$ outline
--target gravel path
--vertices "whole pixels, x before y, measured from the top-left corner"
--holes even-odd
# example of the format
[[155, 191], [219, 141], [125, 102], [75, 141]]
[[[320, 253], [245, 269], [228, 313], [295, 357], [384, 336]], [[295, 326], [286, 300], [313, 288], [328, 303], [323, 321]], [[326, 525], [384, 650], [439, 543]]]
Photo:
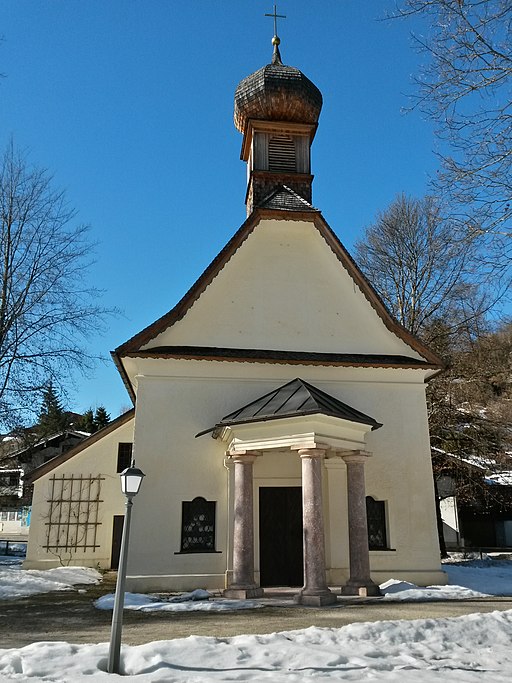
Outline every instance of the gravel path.
[[[208, 612], [183, 612], [179, 613], [159, 612], [147, 613], [124, 610], [123, 642], [132, 645], [161, 640], [197, 635], [227, 637], [240, 634], [263, 633], [306, 628], [313, 625], [338, 628], [352, 622], [461, 616], [470, 613], [512, 609], [512, 598], [496, 598], [476, 600], [416, 603], [395, 603], [350, 599], [340, 606], [317, 608], [305, 608], [291, 603], [287, 606], [268, 606], [263, 609], [216, 613]], [[100, 595], [113, 591], [113, 579], [108, 576], [100, 586], [86, 587], [84, 592], [69, 591], [46, 594], [16, 600], [0, 601], [0, 648], [20, 647], [38, 641], [65, 641], [73, 643], [87, 643], [108, 642], [110, 635], [111, 611], [96, 610], [91, 603]]]

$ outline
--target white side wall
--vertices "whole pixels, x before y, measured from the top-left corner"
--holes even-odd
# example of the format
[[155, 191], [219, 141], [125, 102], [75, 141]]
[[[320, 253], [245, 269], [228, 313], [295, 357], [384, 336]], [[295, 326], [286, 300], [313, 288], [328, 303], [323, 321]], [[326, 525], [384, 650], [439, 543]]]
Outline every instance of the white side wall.
[[[133, 442], [133, 426], [134, 422], [133, 418], [91, 445], [35, 482], [27, 554], [23, 568], [49, 568], [63, 564], [110, 568], [111, 558], [113, 519], [114, 515], [124, 515], [125, 499], [120, 490], [120, 480], [117, 468], [118, 444], [122, 442]], [[49, 514], [49, 502], [52, 486], [51, 477], [72, 476], [76, 478], [102, 476], [97, 533], [96, 540], [98, 547], [94, 549], [70, 551], [60, 550], [47, 551], [44, 547], [47, 541]]]

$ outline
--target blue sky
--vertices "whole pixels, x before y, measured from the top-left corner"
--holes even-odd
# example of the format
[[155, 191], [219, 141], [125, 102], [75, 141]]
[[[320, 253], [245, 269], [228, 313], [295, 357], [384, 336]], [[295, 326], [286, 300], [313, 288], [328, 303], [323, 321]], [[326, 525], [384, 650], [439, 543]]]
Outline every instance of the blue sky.
[[[111, 322], [109, 332], [90, 341], [90, 351], [104, 355], [173, 307], [245, 219], [245, 164], [239, 160], [241, 138], [232, 121], [234, 91], [239, 80], [271, 61], [273, 25], [264, 14], [273, 10], [269, 0], [186, 0], [5, 0], [0, 7], [0, 70], [6, 77], [0, 80], [0, 146], [4, 148], [11, 134], [19, 147], [29, 150], [31, 161], [52, 171], [56, 187], [66, 189], [69, 200], [78, 211], [78, 221], [91, 224], [91, 238], [98, 244], [95, 264], [90, 268], [90, 282], [104, 291], [103, 305], [118, 307], [124, 314]], [[394, 6], [394, 1], [328, 0], [281, 0], [277, 11], [288, 16], [279, 26], [283, 62], [300, 68], [323, 92], [324, 105], [312, 151], [313, 201], [349, 250], [378, 211], [384, 209], [400, 191], [421, 196], [437, 166], [432, 124], [415, 111], [404, 114], [414, 89], [413, 78], [422, 59], [414, 49], [410, 33], [426, 28], [410, 22], [381, 20]], [[114, 417], [130, 400], [110, 359], [89, 379], [77, 377], [67, 408], [80, 411], [103, 403]]]

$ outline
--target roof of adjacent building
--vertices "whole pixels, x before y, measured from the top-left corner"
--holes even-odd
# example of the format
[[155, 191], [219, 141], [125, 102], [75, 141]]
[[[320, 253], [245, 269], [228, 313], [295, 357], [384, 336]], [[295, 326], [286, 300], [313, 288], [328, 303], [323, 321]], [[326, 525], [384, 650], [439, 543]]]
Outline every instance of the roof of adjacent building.
[[27, 481], [31, 483], [50, 472], [58, 466], [69, 460], [90, 446], [103, 438], [134, 418], [135, 410], [130, 409], [110, 422], [104, 427], [81, 441], [75, 446], [67, 451], [53, 458], [32, 471], [27, 477]]
[[301, 379], [296, 378], [227, 415], [216, 425], [208, 431], [225, 426], [316, 414], [322, 414], [370, 426], [375, 430], [383, 425], [373, 418], [342, 402], [338, 399]]

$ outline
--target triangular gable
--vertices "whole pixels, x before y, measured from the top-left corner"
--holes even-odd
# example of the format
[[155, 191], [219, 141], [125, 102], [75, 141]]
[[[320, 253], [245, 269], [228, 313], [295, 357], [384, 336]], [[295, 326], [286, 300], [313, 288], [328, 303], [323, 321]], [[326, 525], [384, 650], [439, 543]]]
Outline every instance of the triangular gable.
[[[158, 336], [182, 319], [261, 221], [265, 219], [303, 221], [312, 223], [348, 274], [352, 279], [389, 331], [395, 335], [420, 356], [432, 367], [442, 367], [442, 360], [414, 336], [402, 327], [390, 314], [374, 289], [359, 269], [319, 211], [308, 209], [304, 211], [288, 210], [276, 210], [260, 207], [253, 212], [176, 306], [170, 311], [119, 347], [113, 353], [114, 360], [126, 381], [121, 359], [125, 355], [134, 355]], [[289, 188], [280, 188], [270, 196], [269, 200], [278, 193]], [[125, 382], [129, 388], [131, 383]]]

